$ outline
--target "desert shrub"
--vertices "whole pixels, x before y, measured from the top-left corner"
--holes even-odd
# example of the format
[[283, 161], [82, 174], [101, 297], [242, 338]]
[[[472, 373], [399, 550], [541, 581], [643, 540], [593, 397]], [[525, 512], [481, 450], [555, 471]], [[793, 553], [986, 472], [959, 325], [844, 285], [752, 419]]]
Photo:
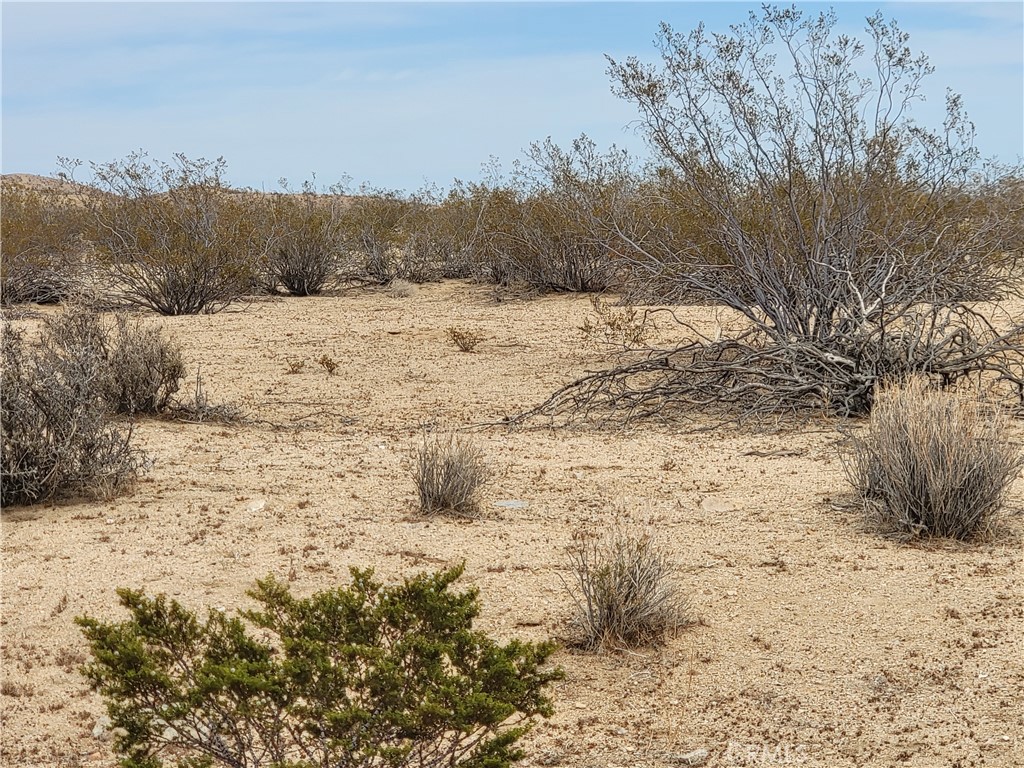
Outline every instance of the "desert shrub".
[[558, 669], [542, 669], [554, 649], [551, 643], [532, 644], [513, 640], [502, 646], [471, 626], [480, 609], [477, 590], [449, 591], [462, 570], [460, 566], [434, 574], [422, 574], [390, 588], [374, 580], [371, 571], [352, 570], [353, 585], [297, 599], [283, 583], [267, 577], [248, 593], [260, 607], [234, 618], [213, 609], [203, 618], [165, 596], [149, 598], [139, 591], [119, 589], [121, 604], [131, 612], [130, 620], [109, 624], [90, 617], [79, 618], [94, 659], [83, 671], [105, 698], [115, 734], [114, 747], [125, 766], [159, 768], [165, 761], [178, 766], [219, 764], [243, 768], [262, 766], [351, 766], [355, 768], [502, 768], [523, 757], [516, 744], [536, 716], [549, 716], [553, 710], [543, 688], [562, 676]]
[[478, 513], [477, 493], [489, 478], [489, 472], [480, 449], [470, 441], [452, 436], [431, 439], [425, 436], [417, 452], [414, 479], [418, 491], [420, 511], [424, 516], [442, 513], [470, 517]]
[[987, 533], [995, 522], [1007, 492], [1024, 463], [1020, 450], [1008, 438], [1005, 415], [997, 408], [955, 392], [938, 390], [916, 377], [902, 385], [889, 388], [879, 394], [865, 434], [851, 438], [843, 457], [847, 474], [859, 500], [874, 525], [883, 532], [903, 538], [944, 537], [966, 540]]
[[421, 205], [418, 201], [398, 191], [380, 189], [363, 185], [346, 209], [344, 226], [346, 239], [355, 261], [350, 267], [352, 278], [386, 286], [397, 278], [420, 284], [440, 277], [427, 251], [409, 247], [412, 219]]
[[217, 312], [248, 293], [260, 281], [269, 244], [263, 221], [265, 206], [257, 194], [229, 189], [224, 180], [225, 161], [191, 160], [178, 153], [171, 163], [150, 160], [144, 153], [135, 153], [122, 160], [92, 166], [95, 182], [102, 193], [92, 197], [88, 206], [89, 234], [124, 300], [168, 316]]
[[94, 383], [95, 390], [111, 412], [130, 415], [142, 413], [154, 414], [163, 411], [179, 388], [185, 369], [180, 346], [166, 337], [163, 328], [143, 323], [142, 319], [121, 311], [106, 319], [97, 310], [85, 305], [69, 305], [63, 312], [45, 321], [52, 351], [70, 365], [84, 356], [96, 367]]
[[2, 439], [0, 450], [0, 500], [1, 506], [30, 504], [54, 498], [78, 495], [104, 497], [118, 493], [133, 485], [145, 457], [131, 446], [131, 431], [113, 425], [102, 391], [107, 364], [90, 345], [66, 354], [49, 329], [44, 328], [40, 347], [28, 348], [21, 333], [7, 322], [3, 323], [0, 416]]
[[275, 195], [272, 203], [274, 220], [279, 230], [268, 257], [268, 267], [272, 281], [282, 284], [291, 295], [308, 296], [320, 294], [329, 281], [336, 277], [345, 257], [346, 237], [343, 223], [344, 209], [347, 204], [340, 187], [335, 187], [322, 194], [317, 194], [311, 183], [306, 183], [302, 193], [284, 193]]
[[4, 178], [0, 195], [0, 303], [9, 304], [32, 302], [45, 304], [59, 302], [77, 290], [82, 284], [82, 208], [71, 201], [69, 189], [39, 190]]
[[596, 538], [587, 532], [577, 531], [568, 550], [572, 582], [565, 582], [576, 607], [573, 622], [578, 644], [587, 649], [622, 649], [658, 643], [690, 622], [688, 603], [674, 580], [673, 568], [666, 554], [651, 533], [634, 531], [627, 527], [617, 526], [603, 538]]
[[521, 283], [542, 291], [601, 292], [616, 286], [622, 273], [610, 242], [621, 238], [602, 222], [610, 220], [609, 209], [636, 181], [629, 156], [614, 149], [603, 155], [585, 135], [575, 140], [569, 150], [563, 150], [549, 140], [531, 146], [527, 163], [518, 165], [510, 181], [496, 177], [486, 184], [459, 188], [454, 191], [463, 196], [462, 205], [469, 211], [474, 211], [475, 232], [468, 247], [472, 249], [478, 275], [502, 285]]
[[835, 13], [806, 14], [796, 7], [766, 7], [726, 33], [710, 34], [701, 26], [686, 34], [663, 25], [657, 39], [661, 61], [655, 65], [633, 58], [609, 63], [614, 89], [638, 108], [642, 127], [664, 167], [607, 210], [611, 220], [596, 225], [597, 236], [611, 228], [620, 238], [607, 240], [630, 277], [630, 294], [717, 304], [741, 314], [746, 322], [724, 336], [710, 339], [680, 322], [678, 343], [566, 387], [534, 412], [584, 415], [599, 407], [628, 417], [682, 415], [718, 406], [739, 418], [773, 418], [784, 412], [828, 411], [843, 416], [869, 413], [875, 386], [918, 371], [950, 385], [968, 375], [998, 383], [1003, 397], [1015, 397], [1024, 384], [1022, 369], [1024, 320], [1016, 316], [994, 324], [978, 314], [971, 301], [1003, 297], [1018, 289], [1012, 231], [1003, 226], [1000, 206], [977, 205], [1001, 190], [1013, 193], [1021, 169], [985, 172], [960, 97], [948, 94], [943, 124], [929, 129], [910, 114], [932, 69], [926, 57], [913, 52], [898, 25], [876, 14], [867, 19], [865, 40], [837, 33]]

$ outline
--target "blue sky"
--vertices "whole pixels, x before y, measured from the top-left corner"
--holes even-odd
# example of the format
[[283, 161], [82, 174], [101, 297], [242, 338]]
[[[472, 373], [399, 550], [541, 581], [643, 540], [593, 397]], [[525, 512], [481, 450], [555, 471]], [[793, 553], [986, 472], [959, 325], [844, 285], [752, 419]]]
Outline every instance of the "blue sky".
[[[314, 173], [326, 185], [348, 175], [358, 182], [411, 191], [429, 182], [444, 186], [454, 178], [475, 179], [491, 156], [508, 168], [531, 142], [550, 137], [562, 145], [584, 132], [604, 147], [614, 143], [644, 155], [646, 145], [631, 125], [638, 117], [633, 107], [611, 95], [604, 56], [656, 58], [652, 42], [661, 19], [684, 32], [703, 20], [711, 31], [724, 31], [760, 5], [742, 2], [575, 3], [32, 3], [2, 2], [2, 171], [52, 174], [58, 155], [103, 163], [141, 148], [164, 160], [179, 151], [191, 157], [226, 157], [231, 184], [273, 189], [282, 176], [296, 184]], [[876, 3], [836, 2], [841, 29], [863, 37], [864, 17], [879, 8], [911, 34], [911, 48], [927, 53], [938, 70], [926, 83], [927, 102], [914, 110], [915, 117], [934, 126], [941, 118], [945, 87], [962, 93], [983, 154], [1014, 162], [1024, 153], [1024, 5], [1020, 3]], [[826, 6], [799, 3], [808, 13]]]

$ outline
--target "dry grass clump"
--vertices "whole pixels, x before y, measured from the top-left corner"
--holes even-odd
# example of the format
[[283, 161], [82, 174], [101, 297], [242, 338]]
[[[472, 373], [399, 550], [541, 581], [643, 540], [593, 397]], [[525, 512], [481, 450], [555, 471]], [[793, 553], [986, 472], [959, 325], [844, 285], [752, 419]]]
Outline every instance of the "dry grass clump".
[[1007, 437], [1005, 415], [995, 407], [960, 394], [932, 389], [924, 379], [911, 379], [906, 383], [878, 393], [866, 435], [852, 439], [844, 457], [847, 474], [873, 526], [887, 534], [903, 539], [939, 537], [967, 540], [990, 532], [999, 515], [1005, 495], [1024, 463], [1020, 451]]
[[397, 299], [410, 298], [416, 294], [417, 290], [416, 285], [407, 280], [399, 278], [395, 278], [388, 283], [386, 292], [389, 297]]
[[477, 496], [479, 490], [489, 479], [490, 474], [479, 448], [470, 441], [450, 436], [446, 438], [425, 438], [417, 452], [414, 478], [418, 492], [421, 513], [425, 515], [446, 514], [465, 517], [475, 517], [479, 512]]
[[229, 403], [215, 403], [210, 401], [204, 385], [201, 373], [201, 369], [197, 369], [193, 395], [191, 401], [176, 401], [170, 405], [164, 413], [165, 417], [175, 421], [197, 424], [202, 423], [216, 423], [234, 425], [245, 423], [247, 418], [245, 412], [237, 406]]
[[574, 624], [577, 644], [586, 649], [620, 649], [656, 644], [691, 622], [688, 603], [674, 579], [672, 564], [652, 533], [617, 527], [603, 539], [597, 539], [583, 531], [576, 531], [568, 551], [573, 581], [566, 584], [575, 604]]

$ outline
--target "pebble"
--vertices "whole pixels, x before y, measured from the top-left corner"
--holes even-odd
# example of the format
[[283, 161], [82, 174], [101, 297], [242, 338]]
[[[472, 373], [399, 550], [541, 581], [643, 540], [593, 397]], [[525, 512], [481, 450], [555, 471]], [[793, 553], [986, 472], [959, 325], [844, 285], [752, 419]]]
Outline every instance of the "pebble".
[[92, 731], [93, 738], [102, 741], [107, 741], [110, 737], [110, 729], [112, 722], [107, 715], [102, 715], [97, 719]]

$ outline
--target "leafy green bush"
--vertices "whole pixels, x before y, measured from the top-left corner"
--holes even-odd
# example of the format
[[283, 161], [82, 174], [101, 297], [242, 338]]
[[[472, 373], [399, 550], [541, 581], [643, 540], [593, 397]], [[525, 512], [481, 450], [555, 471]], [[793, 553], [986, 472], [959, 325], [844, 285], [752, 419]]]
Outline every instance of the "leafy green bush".
[[87, 346], [68, 356], [54, 340], [51, 329], [44, 329], [41, 347], [27, 348], [21, 333], [5, 321], [3, 328], [0, 415], [2, 442], [0, 446], [0, 506], [36, 503], [57, 496], [85, 495], [111, 496], [129, 487], [135, 481], [144, 456], [130, 445], [131, 432], [110, 424], [109, 411], [100, 390], [107, 364], [92, 346]]
[[994, 407], [953, 392], [931, 389], [925, 380], [915, 378], [902, 385], [882, 391], [877, 397], [866, 434], [852, 439], [844, 456], [847, 474], [872, 524], [883, 532], [901, 538], [938, 537], [969, 539], [986, 533], [994, 524], [1006, 494], [1024, 464], [1024, 457], [1007, 435], [1005, 417]]
[[157, 768], [167, 762], [180, 767], [220, 764], [244, 768], [260, 766], [347, 766], [351, 768], [455, 768], [502, 768], [523, 757], [516, 744], [536, 715], [549, 716], [553, 709], [543, 687], [562, 676], [559, 669], [542, 669], [555, 646], [515, 641], [500, 646], [471, 625], [480, 608], [474, 588], [455, 594], [448, 589], [464, 570], [457, 567], [431, 575], [423, 574], [390, 588], [374, 580], [371, 571], [352, 570], [353, 584], [298, 600], [285, 585], [268, 577], [249, 592], [260, 609], [241, 613], [248, 624], [214, 609], [203, 619], [174, 601], [127, 589], [119, 590], [122, 605], [132, 613], [129, 621], [109, 624], [87, 617], [77, 619], [91, 646], [93, 660], [83, 671], [106, 699], [115, 735], [114, 746], [126, 768]]

